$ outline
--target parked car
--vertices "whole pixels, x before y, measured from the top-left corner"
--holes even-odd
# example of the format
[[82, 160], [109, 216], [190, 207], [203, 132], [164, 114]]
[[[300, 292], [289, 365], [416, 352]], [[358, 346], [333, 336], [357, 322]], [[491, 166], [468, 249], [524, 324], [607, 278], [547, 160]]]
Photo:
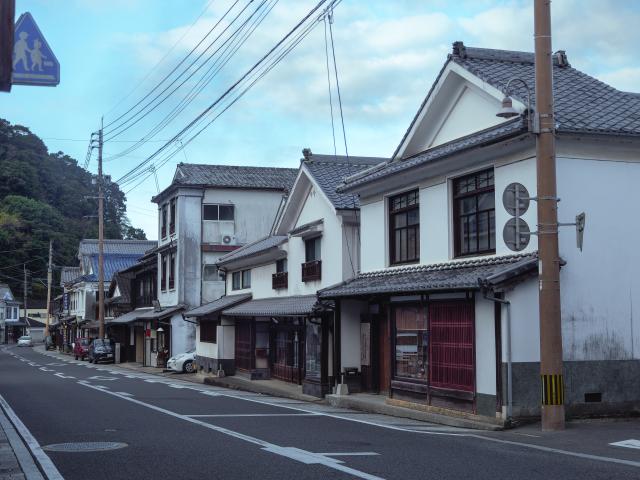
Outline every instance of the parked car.
[[114, 352], [114, 348], [109, 339], [96, 339], [91, 342], [88, 351], [87, 356], [90, 363], [98, 363], [100, 362], [115, 363]]
[[17, 346], [20, 347], [31, 347], [33, 346], [32, 337], [30, 336], [22, 336], [18, 338]]
[[167, 368], [177, 372], [190, 373], [195, 373], [195, 350], [191, 351], [187, 352], [176, 355], [170, 358], [167, 362]]
[[48, 350], [55, 350], [56, 346], [52, 336], [51, 337], [50, 335], [46, 337], [44, 342], [45, 344], [45, 349]]
[[77, 338], [74, 344], [73, 353], [76, 360], [80, 359], [83, 360], [87, 357], [89, 349], [90, 341], [88, 338]]

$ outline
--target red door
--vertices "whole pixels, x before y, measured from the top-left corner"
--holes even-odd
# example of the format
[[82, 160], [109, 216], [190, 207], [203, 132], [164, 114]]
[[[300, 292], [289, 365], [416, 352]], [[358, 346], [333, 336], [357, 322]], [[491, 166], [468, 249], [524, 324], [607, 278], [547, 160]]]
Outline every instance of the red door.
[[438, 301], [429, 303], [430, 347], [430, 359], [429, 363], [430, 383], [432, 387], [474, 392], [475, 386], [474, 318], [474, 303], [470, 301]]

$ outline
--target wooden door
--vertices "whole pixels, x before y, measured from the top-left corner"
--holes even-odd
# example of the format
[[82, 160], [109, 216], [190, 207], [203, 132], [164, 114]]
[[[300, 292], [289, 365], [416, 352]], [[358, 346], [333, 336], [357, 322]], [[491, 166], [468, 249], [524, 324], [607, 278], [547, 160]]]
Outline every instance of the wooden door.
[[389, 323], [387, 315], [382, 314], [375, 317], [378, 328], [378, 348], [379, 356], [378, 363], [379, 367], [378, 372], [378, 380], [379, 390], [382, 392], [388, 392], [390, 388], [391, 368], [390, 338], [389, 331]]
[[135, 361], [138, 363], [144, 363], [144, 351], [145, 341], [144, 332], [143, 328], [139, 327], [135, 327]]
[[252, 321], [242, 319], [244, 320], [237, 320], [235, 326], [235, 358], [236, 368], [241, 370], [248, 371], [252, 370], [253, 366], [253, 346]]

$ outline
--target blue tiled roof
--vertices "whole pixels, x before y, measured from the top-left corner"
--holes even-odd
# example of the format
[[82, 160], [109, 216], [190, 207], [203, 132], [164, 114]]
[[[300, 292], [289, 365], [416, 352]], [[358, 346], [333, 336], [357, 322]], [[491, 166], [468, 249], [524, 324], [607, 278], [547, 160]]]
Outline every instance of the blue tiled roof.
[[[142, 255], [127, 255], [105, 254], [104, 257], [104, 282], [110, 282], [114, 274], [119, 271], [130, 267], [135, 264]], [[91, 261], [92, 269], [94, 273], [89, 275], [85, 275], [81, 277], [84, 281], [93, 282], [98, 281], [98, 255], [91, 255]]]

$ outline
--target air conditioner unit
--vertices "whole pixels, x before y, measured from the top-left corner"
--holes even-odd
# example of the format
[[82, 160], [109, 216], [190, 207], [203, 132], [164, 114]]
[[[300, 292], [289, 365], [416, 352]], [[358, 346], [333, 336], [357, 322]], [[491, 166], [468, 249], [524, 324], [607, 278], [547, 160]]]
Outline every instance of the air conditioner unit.
[[222, 236], [221, 234], [221, 243], [225, 245], [236, 245], [237, 241], [236, 236], [232, 235], [228, 235], [223, 234]]

